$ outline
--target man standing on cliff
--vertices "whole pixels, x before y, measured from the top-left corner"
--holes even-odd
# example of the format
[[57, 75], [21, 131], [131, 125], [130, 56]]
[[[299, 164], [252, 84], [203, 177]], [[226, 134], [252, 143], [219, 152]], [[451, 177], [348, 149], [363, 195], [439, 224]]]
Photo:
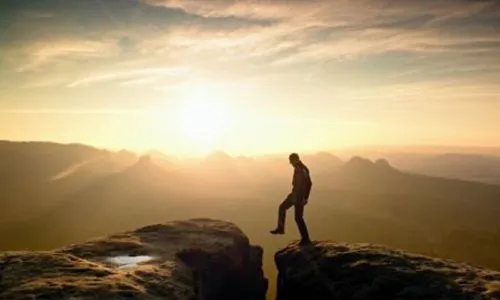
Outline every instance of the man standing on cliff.
[[293, 206], [295, 211], [295, 218], [301, 237], [300, 245], [305, 245], [311, 243], [307, 227], [303, 218], [304, 208], [308, 201], [312, 185], [309, 170], [300, 159], [298, 153], [293, 153], [289, 155], [289, 162], [294, 168], [292, 184], [292, 191], [282, 203], [279, 207], [278, 220], [277, 228], [271, 231], [271, 234], [285, 234], [285, 222], [287, 210]]

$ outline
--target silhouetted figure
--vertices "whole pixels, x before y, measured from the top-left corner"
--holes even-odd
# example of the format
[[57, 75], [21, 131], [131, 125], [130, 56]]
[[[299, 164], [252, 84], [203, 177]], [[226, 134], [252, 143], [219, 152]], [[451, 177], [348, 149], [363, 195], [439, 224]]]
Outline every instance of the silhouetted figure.
[[312, 185], [309, 170], [300, 159], [298, 153], [293, 153], [289, 155], [289, 162], [294, 167], [294, 171], [292, 185], [293, 186], [292, 191], [282, 203], [279, 207], [278, 222], [277, 228], [271, 231], [272, 234], [285, 234], [285, 228], [286, 212], [290, 207], [294, 206], [295, 212], [295, 218], [301, 237], [300, 243], [302, 245], [311, 243], [307, 227], [303, 218], [304, 210], [304, 206], [307, 204]]

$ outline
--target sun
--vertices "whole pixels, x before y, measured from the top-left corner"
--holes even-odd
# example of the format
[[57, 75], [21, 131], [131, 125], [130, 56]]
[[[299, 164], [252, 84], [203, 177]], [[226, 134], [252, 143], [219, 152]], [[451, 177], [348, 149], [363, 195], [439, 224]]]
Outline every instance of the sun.
[[210, 151], [215, 150], [224, 132], [228, 125], [229, 117], [229, 111], [225, 102], [225, 94], [223, 88], [214, 84], [200, 83], [191, 83], [182, 87], [178, 110], [176, 114], [177, 122], [184, 137], [199, 151]]
[[179, 116], [181, 127], [186, 137], [196, 142], [203, 144], [208, 144], [214, 142], [219, 137], [220, 137], [224, 128], [224, 123], [225, 115], [221, 110], [215, 107], [211, 106], [210, 102], [206, 101], [193, 101], [193, 102], [185, 104]]

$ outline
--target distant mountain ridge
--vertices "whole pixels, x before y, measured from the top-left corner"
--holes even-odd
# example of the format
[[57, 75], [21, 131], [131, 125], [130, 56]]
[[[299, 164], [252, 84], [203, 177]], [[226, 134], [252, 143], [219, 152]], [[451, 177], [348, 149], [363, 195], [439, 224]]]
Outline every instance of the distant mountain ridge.
[[445, 153], [447, 154], [444, 154], [423, 158], [417, 161], [412, 165], [407, 166], [401, 165], [405, 168], [414, 172], [425, 174], [430, 176], [434, 176], [478, 181], [487, 183], [500, 184], [500, 156], [483, 155], [473, 154]]
[[[290, 190], [292, 169], [286, 156], [234, 157], [221, 152], [211, 159], [183, 160], [152, 152], [140, 156], [131, 153], [107, 151], [83, 146], [28, 143], [4, 143], [0, 153], [0, 187], [3, 192], [0, 202], [0, 250], [27, 249], [48, 249], [113, 232], [139, 227], [152, 222], [201, 216], [227, 220], [244, 225], [246, 230], [261, 243], [266, 245], [273, 243], [266, 234], [275, 221], [277, 207]], [[302, 154], [304, 162], [310, 167], [314, 185], [305, 216], [314, 238], [377, 243], [421, 253], [465, 261], [500, 270], [500, 258], [496, 253], [500, 252], [500, 186], [421, 175], [399, 168], [389, 159], [371, 160], [356, 156], [344, 161], [330, 153]], [[288, 220], [288, 231], [292, 236], [296, 234], [292, 218]], [[271, 258], [265, 257], [268, 266]]]

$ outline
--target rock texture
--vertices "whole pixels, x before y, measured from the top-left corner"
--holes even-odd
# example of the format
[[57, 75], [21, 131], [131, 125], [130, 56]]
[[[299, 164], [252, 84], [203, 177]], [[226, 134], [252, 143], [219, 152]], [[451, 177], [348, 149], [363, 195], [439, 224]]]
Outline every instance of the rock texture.
[[354, 245], [322, 241], [306, 247], [300, 247], [294, 242], [275, 254], [275, 261], [279, 271], [277, 300], [304, 299], [329, 299], [356, 300], [369, 299], [373, 300], [382, 299], [465, 299], [477, 300], [484, 299], [500, 299], [500, 273], [471, 266], [453, 261], [431, 258], [388, 249], [377, 246], [364, 244]]
[[[205, 219], [196, 219], [149, 226], [133, 231], [127, 232], [48, 252], [11, 252], [0, 254], [0, 299], [70, 299], [74, 300], [95, 299], [196, 299], [213, 300], [235, 299], [264, 300], [267, 288], [267, 282], [262, 273], [262, 249], [251, 245], [241, 230], [231, 223]], [[142, 258], [142, 262], [130, 262], [137, 258]], [[119, 260], [128, 261], [120, 265]]]

